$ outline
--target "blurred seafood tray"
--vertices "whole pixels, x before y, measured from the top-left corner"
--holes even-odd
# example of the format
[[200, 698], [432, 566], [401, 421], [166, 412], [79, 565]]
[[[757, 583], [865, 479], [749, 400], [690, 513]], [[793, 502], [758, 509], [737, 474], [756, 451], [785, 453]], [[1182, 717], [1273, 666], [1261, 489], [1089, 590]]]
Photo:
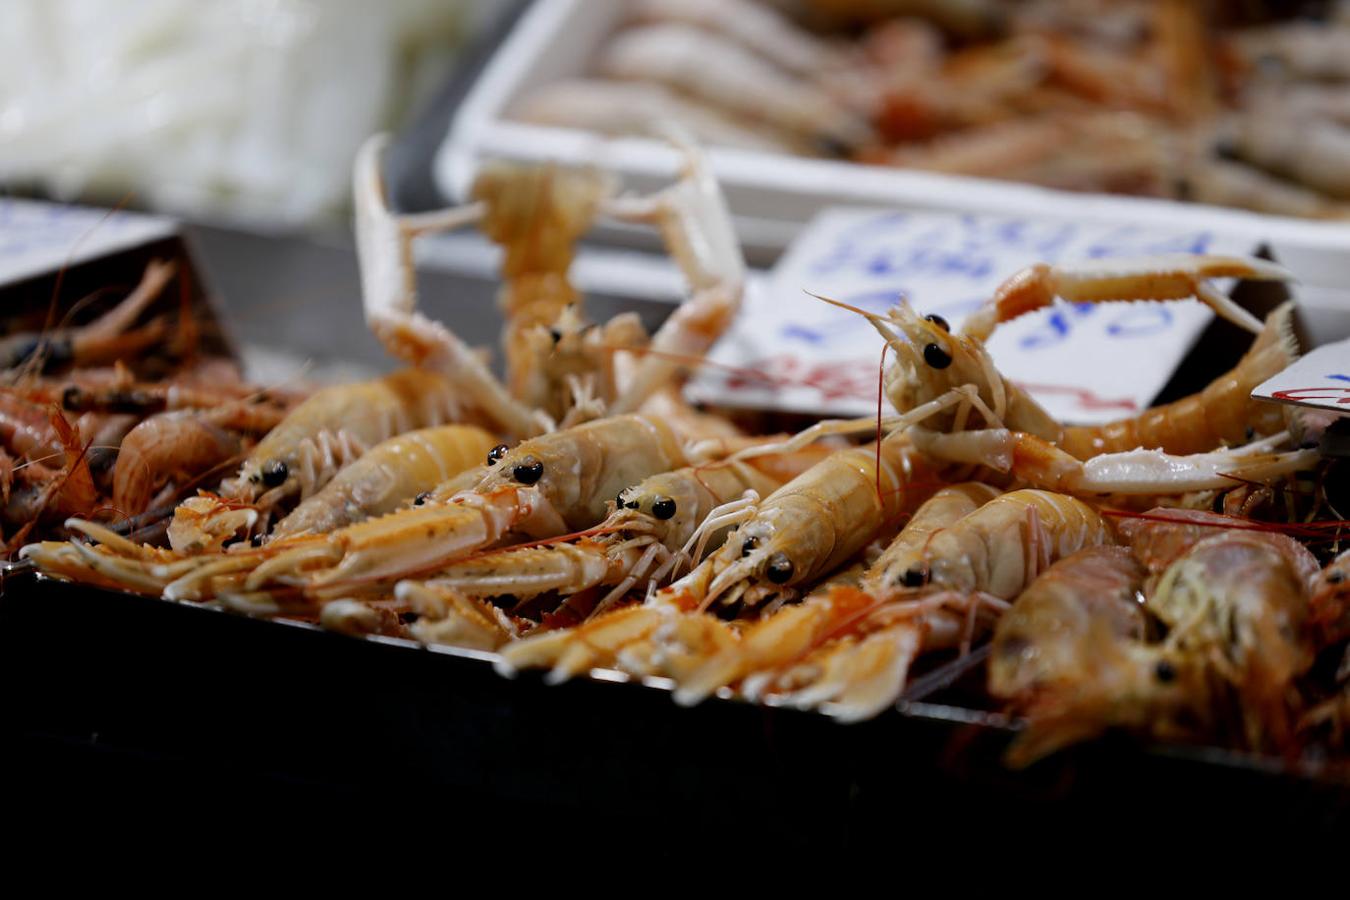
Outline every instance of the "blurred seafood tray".
[[[1350, 223], [1299, 219], [1165, 199], [1069, 191], [1000, 180], [793, 155], [768, 148], [715, 146], [709, 152], [735, 218], [739, 236], [753, 264], [770, 263], [818, 212], [829, 206], [878, 206], [911, 210], [966, 211], [1012, 215], [1032, 213], [1087, 221], [1178, 228], [1205, 228], [1267, 241], [1281, 260], [1304, 252], [1338, 272], [1343, 283], [1350, 270]], [[482, 160], [503, 158], [601, 167], [622, 174], [629, 186], [646, 192], [669, 179], [679, 160], [674, 150], [656, 139], [608, 136], [568, 124], [561, 110], [546, 110], [550, 124], [521, 121], [520, 106], [541, 88], [588, 76], [609, 37], [628, 17], [633, 6], [624, 0], [537, 0], [522, 14], [459, 105], [435, 160], [434, 179], [445, 197], [462, 201]], [[630, 129], [645, 118], [641, 110], [623, 108]], [[705, 4], [692, 4], [687, 12], [692, 17]], [[603, 98], [587, 97], [588, 108]]]
[[1004, 717], [964, 707], [960, 683], [866, 723], [844, 727], [816, 714], [723, 700], [677, 709], [661, 680], [635, 682], [613, 671], [553, 687], [528, 673], [510, 681], [495, 674], [488, 654], [381, 638], [355, 640], [296, 623], [266, 622], [187, 605], [25, 577], [10, 580], [0, 598], [0, 676], [6, 685], [0, 741], [12, 763], [5, 804], [11, 815], [68, 809], [72, 803], [104, 809], [109, 822], [171, 810], [177, 823], [206, 821], [224, 807], [303, 799], [308, 810], [325, 809], [324, 800], [384, 811], [444, 809], [447, 829], [468, 829], [477, 834], [514, 834], [527, 821], [555, 842], [566, 832], [591, 835], [608, 850], [642, 847], [649, 853], [682, 854], [685, 834], [708, 841], [711, 810], [734, 811], [735, 847], [823, 851], [947, 839], [976, 823], [1014, 821], [1018, 830], [1044, 837], [1068, 827], [1112, 832], [1146, 822], [1155, 837], [1174, 828], [1219, 839], [1258, 827], [1296, 834], [1350, 826], [1350, 783], [1315, 765], [1184, 747], [1142, 748], [1120, 739], [1078, 747], [1018, 772], [1001, 761], [1013, 729]]
[[[19, 362], [45, 340], [49, 364], [61, 364], [58, 332], [95, 321], [142, 281], [149, 265], [157, 260], [174, 266], [172, 278], [136, 318], [153, 323], [189, 312], [179, 320], [191, 329], [197, 352], [206, 356], [238, 359], [235, 347], [214, 305], [215, 301], [194, 249], [172, 219], [115, 210], [106, 210], [6, 197], [0, 199], [0, 330], [13, 358], [4, 365]], [[32, 338], [32, 346], [22, 346], [25, 336]]]

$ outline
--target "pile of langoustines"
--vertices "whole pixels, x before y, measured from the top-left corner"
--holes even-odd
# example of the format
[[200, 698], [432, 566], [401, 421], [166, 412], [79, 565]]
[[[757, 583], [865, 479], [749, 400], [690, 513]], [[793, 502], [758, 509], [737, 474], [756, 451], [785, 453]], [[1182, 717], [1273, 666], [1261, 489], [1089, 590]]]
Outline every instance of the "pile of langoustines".
[[[394, 217], [373, 193], [358, 199], [367, 319], [390, 351], [415, 366], [377, 381], [321, 390], [297, 406], [248, 452], [237, 472], [176, 506], [163, 548], [126, 539], [106, 516], [68, 520], [81, 539], [31, 544], [22, 552], [46, 574], [266, 616], [302, 617], [348, 633], [395, 635], [496, 651], [502, 671], [542, 666], [557, 680], [603, 668], [673, 679], [680, 704], [723, 692], [859, 720], [887, 709], [903, 691], [915, 660], [988, 653], [988, 696], [1030, 721], [1012, 754], [1021, 763], [1114, 726], [1157, 737], [1292, 753], [1308, 742], [1341, 743], [1350, 701], [1339, 662], [1350, 628], [1342, 590], [1348, 564], [1327, 560], [1342, 530], [1316, 440], [1322, 424], [1250, 398], [1251, 390], [1295, 358], [1288, 304], [1261, 323], [1209, 286], [1208, 277], [1284, 278], [1283, 270], [1258, 260], [1196, 256], [1090, 268], [1035, 266], [1012, 277], [959, 330], [901, 304], [884, 316], [864, 312], [894, 353], [883, 387], [898, 415], [858, 421], [824, 421], [796, 435], [752, 435], [681, 400], [676, 362], [697, 358], [736, 312], [743, 276], [716, 190], [690, 148], [685, 177], [654, 197], [619, 196], [603, 176], [546, 169], [490, 168], [479, 181], [474, 205], [438, 215], [446, 226], [474, 220], [503, 247], [508, 381], [503, 385], [443, 326], [418, 315], [398, 266], [407, 240], [430, 220]], [[999, 323], [1053, 302], [1121, 299], [1141, 293], [1159, 302], [1194, 295], [1257, 336], [1237, 366], [1198, 394], [1106, 426], [1064, 427], [998, 371], [983, 344]], [[650, 340], [629, 316], [591, 326], [566, 276], [574, 238], [600, 214], [658, 223], [691, 283], [691, 297]]]

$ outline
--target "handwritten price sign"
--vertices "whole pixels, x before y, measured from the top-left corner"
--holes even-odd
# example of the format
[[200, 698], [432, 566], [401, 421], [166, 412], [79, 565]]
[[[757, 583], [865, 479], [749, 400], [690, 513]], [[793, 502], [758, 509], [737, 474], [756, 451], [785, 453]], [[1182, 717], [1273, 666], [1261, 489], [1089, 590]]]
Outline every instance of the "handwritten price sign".
[[1350, 415], [1350, 340], [1325, 345], [1312, 351], [1253, 391], [1252, 397], [1298, 405], [1335, 410]]
[[[1210, 231], [1069, 222], [1057, 219], [883, 211], [840, 208], [823, 211], [786, 253], [767, 280], [751, 291], [732, 331], [713, 349], [712, 360], [721, 365], [702, 371], [690, 390], [699, 399], [722, 404], [856, 417], [875, 412], [882, 339], [862, 317], [815, 300], [807, 292], [822, 294], [880, 314], [904, 297], [922, 314], [940, 314], [956, 328], [1009, 275], [1034, 262], [1060, 263], [1180, 253], [1250, 253], [1250, 241], [1223, 237]], [[1061, 304], [1002, 326], [988, 345], [998, 367], [1026, 387], [1053, 415], [1070, 422], [1099, 422], [1130, 415], [1149, 405], [1209, 321], [1212, 313], [1193, 300], [1176, 303]]]
[[11, 283], [56, 270], [65, 265], [71, 265], [174, 234], [178, 228], [172, 220], [139, 214], [0, 197], [0, 284]]

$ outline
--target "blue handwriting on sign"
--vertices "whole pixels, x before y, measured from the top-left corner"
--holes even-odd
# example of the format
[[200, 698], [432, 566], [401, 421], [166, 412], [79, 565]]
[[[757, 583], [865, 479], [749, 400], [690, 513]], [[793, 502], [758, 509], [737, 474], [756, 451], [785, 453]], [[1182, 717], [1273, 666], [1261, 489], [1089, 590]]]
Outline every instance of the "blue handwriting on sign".
[[862, 244], [839, 239], [829, 253], [812, 263], [809, 269], [817, 276], [831, 275], [848, 271], [871, 278], [891, 279], [899, 275], [951, 275], [976, 280], [986, 278], [995, 270], [992, 256], [968, 248], [945, 246], [938, 240], [919, 239], [902, 245], [888, 244]]
[[1160, 238], [1146, 229], [1136, 226], [1127, 225], [1117, 227], [1089, 244], [1083, 254], [1090, 258], [1101, 258], [1123, 256], [1143, 256], [1163, 254], [1198, 254], [1205, 253], [1213, 241], [1214, 234], [1204, 231], [1180, 235], [1172, 235]]
[[96, 229], [104, 236], [114, 234], [131, 223], [133, 218], [115, 211], [106, 212], [65, 205], [33, 202], [20, 202], [7, 198], [0, 198], [0, 258], [19, 256], [37, 251], [49, 250], [67, 254], [79, 244], [82, 238]]
[[811, 344], [821, 344], [828, 336], [819, 329], [797, 323], [792, 323], [783, 326], [780, 333], [784, 339], [795, 339]]
[[1325, 376], [1329, 379], [1345, 381], [1350, 382], [1350, 376], [1343, 374], [1332, 374]]
[[1157, 335], [1170, 327], [1173, 321], [1173, 314], [1167, 307], [1157, 303], [1152, 303], [1128, 309], [1106, 325], [1106, 331], [1110, 336], [1131, 338]]
[[1018, 344], [1022, 349], [1033, 350], [1058, 344], [1068, 336], [1074, 322], [1090, 315], [1094, 312], [1092, 303], [1079, 303], [1052, 309], [1044, 319], [1041, 327], [1022, 337]]
[[[1019, 345], [1022, 349], [1033, 350], [1059, 344], [1071, 334], [1075, 324], [1087, 318], [1100, 315], [1101, 306], [1092, 303], [1063, 304], [1052, 309], [1045, 318], [1041, 327], [1020, 339]], [[1160, 303], [1126, 309], [1105, 324], [1105, 334], [1115, 338], [1136, 338], [1157, 335], [1167, 330], [1174, 321], [1172, 312]]]
[[947, 218], [918, 218], [902, 213], [889, 213], [865, 219], [841, 230], [828, 250], [808, 264], [808, 269], [817, 277], [844, 273], [866, 278], [892, 279], [897, 276], [949, 276], [977, 281], [995, 275], [1009, 253], [1033, 260], [1055, 263], [1066, 257], [1093, 259], [1173, 253], [1206, 253], [1215, 237], [1208, 230], [1161, 236], [1151, 229], [1132, 225], [1115, 226], [1103, 232], [1087, 231], [1072, 223], [964, 215]]

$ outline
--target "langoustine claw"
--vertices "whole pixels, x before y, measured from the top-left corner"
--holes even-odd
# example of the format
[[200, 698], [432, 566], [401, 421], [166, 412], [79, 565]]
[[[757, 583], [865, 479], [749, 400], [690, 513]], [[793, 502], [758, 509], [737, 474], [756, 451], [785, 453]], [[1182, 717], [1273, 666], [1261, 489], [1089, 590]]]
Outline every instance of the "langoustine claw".
[[962, 334], [985, 342], [999, 324], [1050, 305], [1058, 297], [1070, 302], [1103, 302], [1136, 300], [1167, 301], [1194, 297], [1212, 308], [1218, 315], [1255, 334], [1261, 331], [1262, 323], [1207, 282], [1215, 277], [1284, 281], [1292, 280], [1292, 274], [1281, 266], [1255, 258], [1181, 254], [1133, 259], [1111, 259], [1061, 266], [1037, 264], [1017, 272], [997, 288], [992, 299], [963, 322]]

